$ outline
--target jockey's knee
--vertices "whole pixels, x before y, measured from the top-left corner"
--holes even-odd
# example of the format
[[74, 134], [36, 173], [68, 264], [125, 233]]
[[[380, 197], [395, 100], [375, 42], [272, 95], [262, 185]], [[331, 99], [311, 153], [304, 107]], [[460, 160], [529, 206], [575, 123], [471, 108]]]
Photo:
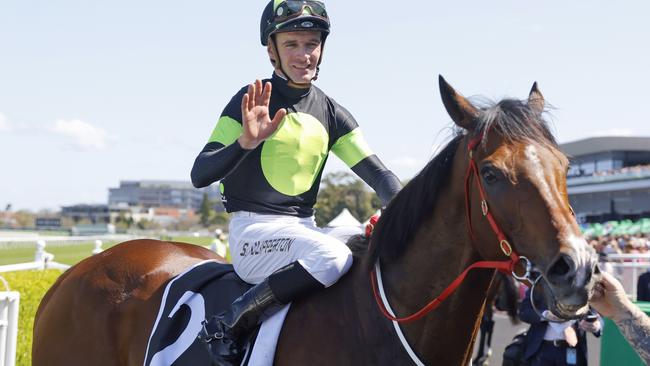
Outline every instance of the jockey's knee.
[[353, 256], [351, 251], [347, 245], [343, 244], [338, 247], [336, 252], [336, 256], [332, 260], [333, 269], [332, 269], [336, 276], [336, 281], [346, 273], [350, 269], [353, 260]]
[[353, 258], [351, 250], [344, 244], [337, 240], [332, 240], [327, 246], [326, 250], [317, 254], [318, 258], [304, 260], [300, 260], [301, 264], [320, 282], [327, 288], [337, 282], [350, 268], [352, 264]]

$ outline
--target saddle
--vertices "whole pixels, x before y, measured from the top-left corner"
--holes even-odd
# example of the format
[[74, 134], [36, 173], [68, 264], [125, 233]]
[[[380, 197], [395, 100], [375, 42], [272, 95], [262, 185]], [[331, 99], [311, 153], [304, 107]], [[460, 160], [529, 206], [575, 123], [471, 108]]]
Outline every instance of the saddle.
[[[219, 263], [212, 260], [208, 260], [197, 264], [170, 280], [165, 289], [158, 314], [149, 338], [144, 365], [210, 365], [211, 361], [204, 344], [200, 343], [196, 338], [202, 326], [201, 322], [207, 317], [223, 312], [240, 296], [252, 286], [239, 278], [235, 273], [232, 265]], [[251, 338], [255, 337], [254, 333]]]

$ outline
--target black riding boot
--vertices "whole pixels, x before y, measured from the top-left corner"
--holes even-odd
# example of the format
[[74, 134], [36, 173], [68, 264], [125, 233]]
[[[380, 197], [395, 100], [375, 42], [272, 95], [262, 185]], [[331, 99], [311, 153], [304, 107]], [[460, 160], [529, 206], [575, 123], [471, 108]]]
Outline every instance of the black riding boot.
[[264, 319], [281, 309], [283, 305], [303, 296], [308, 293], [324, 286], [310, 275], [298, 262], [294, 262], [275, 272], [261, 283], [253, 287], [234, 301], [230, 308], [226, 312], [203, 321], [204, 326], [197, 338], [205, 343], [211, 356], [214, 365], [223, 366], [239, 365], [244, 355], [244, 348], [249, 333]]

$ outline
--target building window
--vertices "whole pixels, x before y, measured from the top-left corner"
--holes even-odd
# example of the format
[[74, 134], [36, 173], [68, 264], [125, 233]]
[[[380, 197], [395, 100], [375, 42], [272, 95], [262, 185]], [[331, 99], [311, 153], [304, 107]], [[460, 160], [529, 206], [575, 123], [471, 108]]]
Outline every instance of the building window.
[[598, 172], [602, 172], [609, 171], [615, 169], [614, 162], [612, 159], [608, 159], [604, 160], [600, 160], [596, 161], [596, 171]]

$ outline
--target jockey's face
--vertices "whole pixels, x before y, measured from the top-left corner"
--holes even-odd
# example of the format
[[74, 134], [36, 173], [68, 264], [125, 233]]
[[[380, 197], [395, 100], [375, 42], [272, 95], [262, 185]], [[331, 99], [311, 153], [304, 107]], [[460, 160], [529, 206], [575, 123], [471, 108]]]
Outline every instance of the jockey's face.
[[269, 42], [268, 53], [272, 60], [276, 60], [275, 66], [275, 70], [278, 74], [283, 75], [283, 69], [288, 75], [289, 79], [300, 84], [309, 84], [315, 75], [319, 59], [321, 55], [321, 35], [319, 31], [297, 31], [295, 32], [282, 32], [275, 35], [275, 41], [282, 65], [282, 69], [279, 67], [273, 46], [273, 42]]

